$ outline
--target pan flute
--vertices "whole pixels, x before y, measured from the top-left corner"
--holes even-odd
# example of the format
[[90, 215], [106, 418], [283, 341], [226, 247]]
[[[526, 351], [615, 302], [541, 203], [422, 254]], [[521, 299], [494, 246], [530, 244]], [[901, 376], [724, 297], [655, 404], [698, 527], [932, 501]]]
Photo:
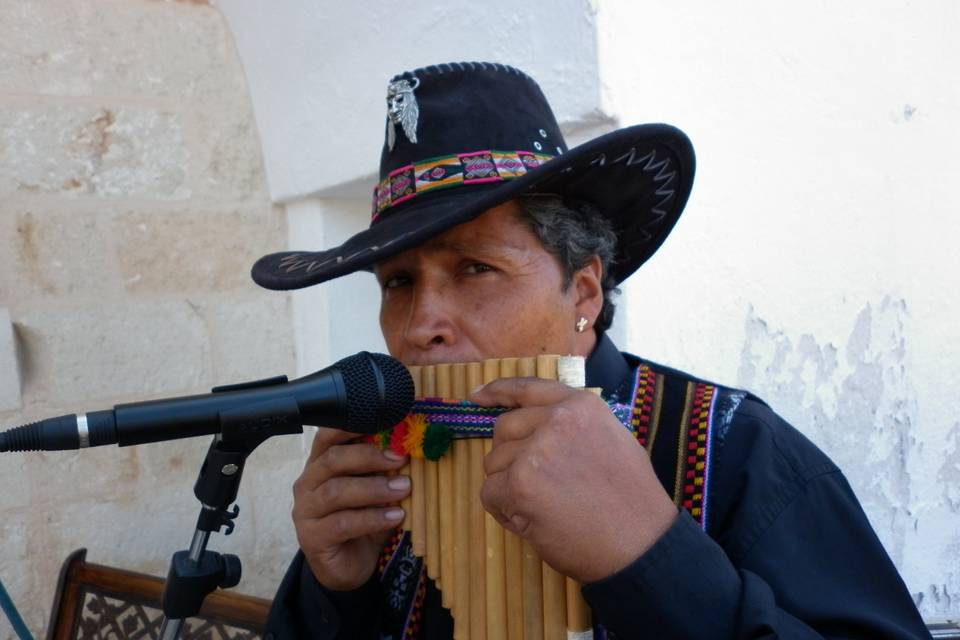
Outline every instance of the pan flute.
[[[403, 472], [411, 477], [412, 494], [402, 505], [406, 512], [403, 528], [411, 532], [413, 554], [423, 557], [428, 575], [440, 589], [443, 604], [453, 615], [455, 640], [562, 640], [592, 637], [589, 609], [580, 594], [580, 586], [542, 562], [529, 544], [502, 528], [483, 508], [479, 496], [484, 477], [483, 458], [492, 449], [492, 418], [483, 429], [461, 413], [462, 425], [454, 431], [447, 451], [435, 461], [414, 455]], [[584, 360], [578, 357], [541, 356], [532, 358], [510, 358], [470, 363], [410, 367], [420, 408], [433, 406], [439, 410], [465, 400], [472, 389], [499, 378], [525, 376], [555, 379], [577, 388], [584, 385]]]

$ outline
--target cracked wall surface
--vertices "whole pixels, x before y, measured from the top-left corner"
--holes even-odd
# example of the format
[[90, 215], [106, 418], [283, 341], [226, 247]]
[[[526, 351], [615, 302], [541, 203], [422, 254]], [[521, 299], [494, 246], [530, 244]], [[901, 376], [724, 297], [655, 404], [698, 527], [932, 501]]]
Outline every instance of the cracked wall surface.
[[[256, 288], [248, 277], [253, 260], [287, 242], [283, 212], [270, 201], [251, 105], [238, 55], [220, 12], [207, 3], [104, 0], [21, 0], [0, 3], [0, 321], [0, 429], [61, 414], [109, 408], [121, 402], [205, 392], [217, 385], [294, 372], [295, 362], [289, 298]], [[89, 561], [162, 576], [172, 553], [189, 545], [199, 508], [192, 487], [208, 444], [204, 438], [135, 447], [2, 455], [0, 472], [0, 577], [37, 638], [44, 635], [60, 564], [73, 549], [87, 547]], [[231, 537], [213, 536], [210, 547], [242, 556], [245, 575], [237, 590], [266, 597], [273, 593], [296, 546], [289, 520], [290, 486], [303, 461], [302, 439], [275, 439], [252, 454], [240, 494], [242, 515]], [[0, 615], [0, 640], [15, 637], [4, 616]]]
[[804, 425], [806, 433], [820, 446], [828, 451], [858, 489], [858, 497], [884, 538], [885, 545], [896, 563], [902, 564], [906, 532], [917, 525], [911, 509], [911, 483], [909, 463], [917, 444], [911, 428], [912, 417], [916, 412], [916, 393], [906, 376], [903, 325], [907, 318], [905, 301], [885, 299], [876, 308], [867, 304], [854, 320], [850, 335], [843, 345], [819, 344], [813, 335], [803, 334], [794, 342], [781, 332], [771, 329], [764, 320], [751, 313], [746, 320], [746, 335], [737, 383], [765, 397], [776, 398], [777, 411]]
[[[924, 393], [913, 382], [916, 373], [911, 370], [909, 335], [916, 330], [905, 300], [886, 297], [876, 304], [867, 304], [851, 321], [849, 334], [841, 344], [821, 343], [811, 334], [802, 334], [794, 338], [773, 327], [750, 308], [744, 324], [745, 340], [736, 383], [772, 401], [783, 416], [803, 428], [807, 435], [833, 458], [844, 471], [889, 554], [901, 571], [922, 564], [935, 580], [912, 588], [914, 599], [927, 615], [955, 615], [957, 594], [960, 590], [960, 538], [958, 493], [960, 428], [954, 423], [944, 438], [938, 437], [941, 425], [917, 425]], [[932, 486], [928, 469], [936, 470]], [[941, 547], [928, 547], [935, 539]]]

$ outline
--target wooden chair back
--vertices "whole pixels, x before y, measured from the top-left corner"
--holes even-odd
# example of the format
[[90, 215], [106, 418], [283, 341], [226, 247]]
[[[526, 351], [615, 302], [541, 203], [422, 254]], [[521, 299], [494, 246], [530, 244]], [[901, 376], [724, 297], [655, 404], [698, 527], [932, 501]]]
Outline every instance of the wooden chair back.
[[[61, 569], [46, 640], [71, 640], [107, 638], [115, 639], [158, 639], [162, 618], [161, 602], [164, 579], [153, 576], [86, 562], [86, 549], [79, 549], [68, 556]], [[254, 640], [262, 637], [270, 601], [227, 591], [216, 591], [207, 597], [198, 616], [188, 619], [183, 626], [181, 638], [202, 640]]]

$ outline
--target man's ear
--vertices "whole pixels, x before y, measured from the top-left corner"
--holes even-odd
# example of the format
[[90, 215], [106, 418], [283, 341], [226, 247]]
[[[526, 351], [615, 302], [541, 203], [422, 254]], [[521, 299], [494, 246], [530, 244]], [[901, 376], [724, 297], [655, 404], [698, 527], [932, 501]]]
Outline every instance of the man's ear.
[[574, 273], [572, 285], [576, 293], [576, 310], [578, 317], [585, 317], [588, 321], [588, 326], [592, 328], [598, 317], [603, 306], [602, 265], [600, 258], [595, 255], [588, 264]]

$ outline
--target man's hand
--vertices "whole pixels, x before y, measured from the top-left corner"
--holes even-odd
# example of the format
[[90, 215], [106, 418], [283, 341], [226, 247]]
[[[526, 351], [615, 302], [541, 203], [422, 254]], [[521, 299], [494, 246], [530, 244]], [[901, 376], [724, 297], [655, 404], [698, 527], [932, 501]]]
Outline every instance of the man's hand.
[[358, 435], [334, 429], [320, 428], [316, 435], [303, 472], [294, 484], [294, 505], [292, 515], [300, 546], [315, 577], [322, 585], [333, 590], [350, 590], [362, 586], [375, 570], [379, 554], [390, 530], [399, 525], [403, 517], [403, 510], [393, 505], [410, 493], [409, 478], [405, 476], [387, 477], [384, 472], [401, 468], [406, 460], [390, 452], [382, 452], [374, 444], [349, 442]]
[[500, 416], [495, 426], [493, 449], [485, 458], [486, 479], [480, 495], [485, 507], [503, 526], [528, 540], [546, 562], [559, 572], [584, 583], [596, 582], [627, 566], [655, 543], [675, 521], [678, 511], [655, 475], [647, 453], [613, 415], [602, 399], [587, 391], [575, 390], [556, 382], [531, 378], [517, 378], [496, 380], [471, 395], [471, 400], [482, 405], [516, 408]]

